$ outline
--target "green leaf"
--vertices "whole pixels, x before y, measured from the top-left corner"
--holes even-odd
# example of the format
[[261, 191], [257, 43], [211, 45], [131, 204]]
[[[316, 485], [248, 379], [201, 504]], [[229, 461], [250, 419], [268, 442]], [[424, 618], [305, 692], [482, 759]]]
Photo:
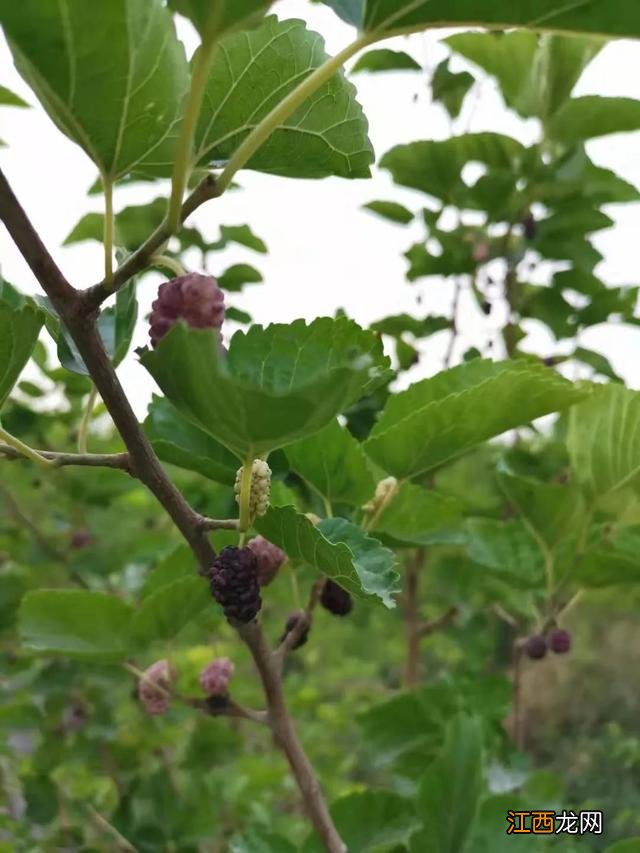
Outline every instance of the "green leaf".
[[390, 221], [402, 224], [407, 224], [414, 220], [414, 214], [404, 206], [396, 202], [390, 201], [373, 201], [363, 205], [364, 209], [367, 209], [381, 217]]
[[257, 284], [263, 281], [262, 274], [252, 266], [244, 263], [240, 263], [231, 266], [218, 277], [218, 285], [229, 292], [239, 292], [246, 284]]
[[1, 85], [0, 86], [0, 106], [10, 106], [22, 108], [30, 106], [21, 97], [9, 89]]
[[[129, 251], [133, 251], [141, 245], [145, 240], [162, 222], [166, 214], [167, 203], [165, 198], [159, 197], [146, 204], [128, 206], [115, 215], [115, 242], [120, 246]], [[104, 220], [103, 214], [92, 212], [84, 215], [64, 240], [63, 245], [70, 245], [88, 240], [103, 242]]]
[[547, 130], [551, 138], [569, 144], [614, 133], [634, 131], [640, 128], [640, 100], [621, 97], [607, 97], [592, 95], [571, 99], [562, 106], [549, 124]]
[[431, 85], [432, 97], [434, 101], [442, 104], [452, 118], [457, 118], [461, 111], [465, 98], [475, 81], [474, 77], [467, 71], [459, 72], [450, 72], [449, 67], [449, 59], [447, 58], [439, 63], [432, 76]]
[[233, 226], [224, 225], [220, 226], [220, 239], [215, 243], [209, 244], [207, 248], [209, 251], [226, 248], [229, 243], [234, 243], [244, 246], [257, 252], [264, 254], [268, 252], [265, 242], [253, 232], [250, 226], [245, 224]]
[[291, 468], [319, 492], [330, 504], [342, 502], [355, 506], [363, 505], [373, 495], [375, 484], [369, 464], [360, 444], [347, 429], [334, 420], [320, 431], [311, 436], [289, 445], [285, 452]]
[[204, 431], [188, 420], [166, 399], [154, 395], [144, 425], [145, 432], [159, 458], [163, 461], [200, 474], [214, 481], [230, 486], [234, 484], [238, 463], [236, 457]]
[[319, 318], [308, 326], [301, 320], [288, 325], [254, 326], [247, 331], [234, 334], [226, 360], [220, 353], [217, 335], [211, 331], [190, 329], [180, 322], [165, 336], [154, 351], [142, 350], [141, 360], [172, 403], [181, 413], [224, 445], [241, 459], [257, 457], [318, 431], [354, 401], [364, 395], [386, 377], [388, 362], [383, 356], [380, 342], [373, 333], [362, 331], [352, 320]]
[[[640, 561], [637, 550], [634, 554], [619, 548], [614, 545], [601, 546], [587, 551], [577, 562], [572, 577], [576, 583], [582, 586], [596, 588], [617, 585], [637, 585], [640, 581]], [[636, 549], [640, 543], [640, 537], [636, 528], [633, 538]]]
[[640, 16], [635, 7], [630, 7], [625, 0], [614, 0], [606, 5], [564, 4], [556, 0], [539, 0], [534, 7], [526, 0], [495, 0], [490, 4], [477, 0], [464, 0], [453, 7], [447, 0], [325, 0], [344, 20], [367, 32], [390, 35], [433, 27], [483, 27], [506, 29], [512, 27], [523, 27], [567, 33], [574, 32], [587, 32], [609, 36], [634, 37], [640, 35]]
[[181, 578], [167, 585], [161, 587], [147, 596], [133, 615], [131, 623], [131, 634], [134, 641], [142, 645], [161, 640], [166, 641], [170, 640], [183, 628], [203, 611], [207, 607], [212, 607], [212, 600], [207, 581], [203, 578], [193, 576]]
[[18, 69], [60, 130], [82, 147], [106, 178], [113, 180], [133, 169], [144, 172], [147, 161], [156, 160], [160, 147], [171, 150], [181, 115], [183, 98], [188, 85], [188, 70], [183, 46], [176, 36], [171, 15], [160, 0], [99, 0], [89, 6], [84, 0], [27, 0], [19, 6], [9, 0], [0, 0], [0, 20], [10, 44]]
[[[120, 364], [128, 352], [135, 329], [138, 313], [138, 307], [136, 295], [137, 277], [133, 279], [117, 291], [115, 304], [101, 311], [97, 323], [98, 330], [107, 353], [115, 368]], [[47, 298], [40, 298], [40, 302], [49, 313], [46, 321], [47, 329], [57, 344], [58, 357], [62, 366], [73, 373], [88, 376], [89, 372], [70, 334], [59, 320], [53, 307]]]
[[483, 790], [482, 729], [480, 720], [460, 715], [451, 721], [447, 727], [445, 742], [441, 753], [428, 768], [420, 783], [417, 801], [417, 810], [425, 825], [424, 829], [411, 838], [411, 853], [463, 853], [474, 824]]
[[545, 483], [529, 478], [514, 476], [503, 464], [497, 479], [508, 499], [517, 509], [525, 523], [544, 551], [551, 553], [568, 540], [578, 534], [584, 522], [586, 510], [583, 496], [579, 487], [574, 484]]
[[497, 133], [485, 132], [466, 134], [441, 141], [420, 141], [394, 147], [381, 158], [380, 167], [389, 170], [396, 184], [421, 191], [449, 203], [468, 197], [468, 188], [462, 178], [463, 167], [469, 162], [476, 161], [495, 168], [512, 169], [524, 153], [524, 148], [516, 139]]
[[432, 490], [426, 490], [419, 486], [405, 482], [400, 487], [396, 495], [376, 518], [372, 527], [372, 532], [385, 534], [405, 544], [422, 546], [448, 540], [452, 532], [458, 525], [461, 519], [460, 506], [456, 500]]
[[595, 372], [609, 379], [614, 382], [623, 382], [622, 378], [616, 373], [608, 359], [600, 353], [593, 350], [582, 347], [577, 347], [570, 357], [592, 368]]
[[19, 628], [22, 641], [27, 648], [39, 653], [64, 655], [68, 657], [106, 662], [115, 662], [126, 659], [129, 654], [129, 625], [132, 609], [120, 598], [97, 591], [66, 590], [39, 590], [27, 593], [23, 599], [19, 613]]
[[451, 327], [451, 320], [447, 317], [435, 315], [428, 315], [421, 319], [406, 313], [387, 317], [371, 324], [370, 328], [374, 331], [395, 337], [401, 336], [405, 331], [417, 338], [424, 338], [443, 330]]
[[259, 21], [274, 0], [169, 0], [169, 6], [191, 20], [201, 36], [205, 35], [209, 27], [214, 24], [216, 33], [222, 33], [243, 28], [254, 24]]
[[421, 70], [420, 64], [412, 57], [404, 51], [396, 51], [384, 48], [369, 51], [361, 55], [351, 70], [352, 74], [363, 72], [381, 72], [401, 70]]
[[[411, 835], [420, 825], [420, 818], [416, 816], [414, 806], [412, 801], [393, 792], [384, 790], [366, 790], [345, 795], [333, 803], [330, 810], [337, 829], [348, 850], [358, 851], [358, 853], [385, 853], [392, 850], [404, 849]], [[303, 847], [303, 853], [320, 853], [324, 848], [316, 836], [310, 838]]]
[[389, 398], [364, 447], [366, 453], [386, 471], [400, 478], [415, 476], [458, 456], [483, 441], [549, 413], [566, 408], [585, 396], [585, 392], [542, 365], [524, 360], [497, 362], [476, 359], [422, 381]]
[[609, 493], [628, 485], [637, 488], [640, 483], [640, 434], [636, 428], [640, 417], [640, 393], [626, 388], [618, 384], [597, 385], [590, 397], [574, 408], [570, 413], [567, 443], [574, 480], [584, 486], [593, 498], [603, 498]]
[[180, 579], [193, 578], [198, 568], [193, 553], [186, 544], [180, 544], [168, 553], [147, 575], [142, 591], [143, 598]]
[[20, 307], [13, 308], [7, 303], [1, 300], [0, 305], [0, 407], [3, 405], [29, 359], [37, 342], [38, 336], [43, 323], [43, 315], [32, 302], [26, 302]]
[[375, 594], [389, 608], [395, 607], [392, 595], [398, 591], [398, 575], [395, 569], [395, 555], [376, 540], [366, 535], [359, 527], [341, 518], [326, 519], [316, 527], [303, 515], [298, 514], [291, 506], [270, 508], [265, 516], [256, 520], [253, 526], [266, 538], [284, 550], [291, 559], [304, 561], [337, 583], [357, 598]]
[[467, 544], [469, 556], [476, 563], [491, 570], [498, 578], [519, 589], [540, 588], [544, 581], [545, 573], [543, 557], [540, 548], [532, 534], [520, 520], [513, 519], [506, 522], [488, 518], [469, 518], [466, 522]]
[[230, 839], [228, 849], [230, 853], [296, 853], [297, 849], [286, 839], [278, 835], [259, 829], [250, 829], [243, 833], [235, 835]]
[[[323, 40], [319, 35], [307, 30], [302, 20], [279, 21], [271, 15], [258, 29], [225, 37], [215, 55], [196, 134], [195, 154], [197, 162], [204, 166], [227, 161], [245, 137], [265, 116], [326, 59]], [[355, 97], [355, 87], [339, 72], [318, 89], [275, 131], [246, 164], [246, 168], [291, 177], [316, 178], [332, 175], [354, 178], [369, 176], [374, 156], [367, 134], [367, 122]]]
[[225, 306], [225, 321], [234, 321], [240, 324], [248, 325], [252, 322], [252, 318], [250, 314], [233, 306]]
[[603, 46], [605, 40], [595, 37], [583, 37], [556, 35], [547, 35], [540, 38], [534, 33], [523, 31], [501, 33], [463, 33], [452, 36], [445, 40], [451, 49], [473, 62], [497, 79], [506, 104], [525, 118], [534, 116], [545, 119], [553, 115], [569, 97], [584, 68]]

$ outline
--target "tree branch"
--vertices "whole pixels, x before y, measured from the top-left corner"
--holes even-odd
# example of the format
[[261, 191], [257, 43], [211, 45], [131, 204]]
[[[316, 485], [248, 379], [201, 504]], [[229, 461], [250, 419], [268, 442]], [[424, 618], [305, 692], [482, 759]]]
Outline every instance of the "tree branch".
[[250, 650], [263, 685], [267, 701], [269, 722], [275, 741], [285, 755], [300, 790], [307, 814], [328, 853], [347, 853], [347, 847], [339, 836], [328, 809], [320, 784], [299, 740], [295, 727], [287, 708], [284, 696], [279, 664], [268, 644], [261, 627], [257, 621], [246, 624], [236, 624], [236, 628]]
[[[173, 234], [166, 219], [149, 237], [146, 241], [121, 264], [115, 272], [109, 285], [104, 281], [82, 292], [83, 312], [88, 313], [94, 311], [111, 295], [121, 287], [136, 274], [150, 266], [152, 257], [157, 254]], [[209, 173], [195, 188], [185, 201], [181, 209], [181, 222], [185, 221], [197, 208], [207, 201], [221, 195], [215, 176]]]
[[129, 462], [132, 473], [152, 492], [171, 517], [197, 556], [202, 570], [206, 571], [216, 556], [204, 530], [198, 524], [198, 516], [167, 476], [140, 426], [109, 359], [97, 329], [94, 313], [87, 314], [84, 297], [69, 284], [51, 257], [19, 203], [1, 170], [0, 173], [0, 216], [12, 238], [61, 317], [71, 335], [129, 453]]
[[[38, 449], [37, 453], [44, 458], [52, 462], [51, 468], [72, 466], [103, 467], [122, 470], [131, 474], [128, 453], [107, 454], [51, 452]], [[0, 454], [8, 461], [28, 459], [15, 448], [0, 443]]]
[[439, 617], [421, 624], [418, 629], [418, 636], [421, 638], [434, 633], [445, 628], [455, 620], [459, 612], [457, 607], [452, 606]]

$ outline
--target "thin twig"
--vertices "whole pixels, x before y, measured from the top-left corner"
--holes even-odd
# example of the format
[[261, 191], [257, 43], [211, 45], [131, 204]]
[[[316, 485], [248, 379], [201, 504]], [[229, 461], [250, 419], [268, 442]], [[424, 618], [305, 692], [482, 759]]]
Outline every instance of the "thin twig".
[[[38, 454], [52, 463], [49, 467], [54, 468], [73, 466], [101, 467], [120, 469], [130, 473], [129, 458], [129, 453], [106, 454], [57, 452], [38, 450]], [[25, 460], [27, 458], [17, 449], [5, 444], [0, 444], [0, 455], [7, 461]]]
[[237, 530], [239, 526], [239, 519], [215, 519], [204, 516], [198, 516], [196, 523], [201, 529], [206, 531], [219, 530]]
[[294, 626], [286, 634], [279, 646], [274, 652], [274, 659], [281, 670], [286, 656], [294, 649], [301, 638], [311, 627], [314, 611], [320, 598], [325, 581], [324, 579], [319, 579], [313, 583], [311, 588], [308, 602], [304, 610], [298, 611], [298, 618]]
[[112, 838], [117, 845], [117, 849], [131, 853], [138, 853], [137, 848], [130, 843], [107, 819], [90, 804], [86, 804], [87, 810], [96, 825]]
[[418, 628], [418, 636], [421, 638], [432, 634], [447, 627], [455, 620], [459, 612], [458, 607], [452, 606], [439, 617], [421, 624]]
[[[134, 253], [133, 252], [115, 272], [110, 287], [104, 281], [82, 292], [82, 312], [87, 315], [96, 310], [110, 295], [121, 287], [135, 275], [146, 269], [150, 264], [151, 258], [160, 251], [172, 235], [168, 224], [165, 220]], [[181, 222], [185, 221], [195, 210], [207, 201], [217, 197], [221, 194], [214, 175], [209, 174], [198, 184], [182, 205], [181, 214]]]
[[462, 288], [462, 278], [456, 278], [454, 286], [454, 292], [451, 309], [451, 331], [448, 344], [443, 363], [444, 369], [450, 368], [455, 346], [458, 336], [459, 329], [458, 326], [458, 314], [460, 299]]

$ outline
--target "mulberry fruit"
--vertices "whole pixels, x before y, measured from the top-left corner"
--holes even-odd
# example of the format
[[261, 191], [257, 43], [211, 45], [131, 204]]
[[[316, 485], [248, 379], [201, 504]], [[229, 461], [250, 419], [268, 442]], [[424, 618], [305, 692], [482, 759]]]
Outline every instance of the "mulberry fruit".
[[[269, 466], [264, 460], [258, 459], [253, 461], [251, 480], [249, 506], [250, 518], [253, 519], [264, 515], [268, 509], [270, 497], [271, 474], [271, 470]], [[240, 503], [241, 484], [243, 469], [241, 468], [237, 471], [234, 489], [236, 497], [236, 503]]]
[[224, 295], [215, 278], [195, 273], [191, 273], [166, 282], [159, 287], [157, 298], [152, 304], [152, 310], [150, 316], [150, 338], [152, 347], [156, 347], [161, 338], [182, 318], [192, 328], [211, 328], [220, 330], [224, 319]]
[[531, 635], [526, 641], [524, 648], [525, 652], [530, 659], [538, 660], [544, 658], [547, 652], [547, 642], [544, 636], [539, 634]]
[[[291, 614], [288, 618], [285, 625], [285, 631], [280, 639], [280, 643], [284, 642], [289, 633], [296, 627], [301, 619], [308, 620], [306, 615], [302, 610]], [[292, 649], [296, 649], [304, 645], [308, 639], [310, 629], [310, 625], [308, 623], [306, 629], [301, 633]]]
[[530, 211], [524, 218], [522, 222], [523, 230], [525, 238], [530, 241], [536, 238], [537, 232], [537, 224], [533, 215]]
[[234, 672], [235, 666], [229, 658], [225, 657], [221, 657], [215, 659], [205, 667], [200, 674], [199, 679], [200, 686], [205, 693], [210, 696], [217, 695], [226, 695], [229, 682]]
[[73, 549], [80, 550], [89, 547], [93, 544], [94, 540], [93, 534], [86, 528], [81, 528], [75, 531], [74, 531], [71, 537], [70, 544]]
[[210, 584], [212, 595], [222, 606], [227, 620], [247, 623], [254, 619], [261, 607], [260, 589], [258, 581], [258, 561], [253, 551], [247, 548], [242, 549], [230, 546], [223, 549], [214, 561], [210, 575]]
[[261, 586], [266, 586], [272, 582], [281, 566], [286, 562], [287, 556], [285, 552], [263, 537], [259, 535], [250, 540], [246, 545], [256, 555], [258, 566], [258, 581]]
[[564, 654], [570, 651], [571, 645], [571, 635], [567, 630], [561, 629], [556, 629], [551, 631], [548, 637], [548, 644], [551, 651], [557, 654]]
[[170, 698], [167, 694], [170, 689], [174, 676], [173, 672], [169, 663], [166, 659], [161, 659], [146, 669], [138, 684], [138, 696], [140, 701], [150, 715], [161, 715], [167, 711], [170, 703]]
[[327, 579], [324, 584], [320, 598], [321, 605], [329, 612], [337, 616], [346, 616], [353, 610], [353, 601], [351, 595], [334, 581]]
[[375, 513], [392, 498], [398, 486], [398, 480], [394, 477], [390, 476], [379, 481], [376, 486], [374, 496], [369, 502], [362, 507], [366, 512]]

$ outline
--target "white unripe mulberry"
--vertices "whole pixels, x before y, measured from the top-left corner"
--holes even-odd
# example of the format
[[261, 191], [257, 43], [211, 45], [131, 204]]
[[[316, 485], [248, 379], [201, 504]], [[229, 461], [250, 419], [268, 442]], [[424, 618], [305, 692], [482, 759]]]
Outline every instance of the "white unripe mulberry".
[[[255, 459], [252, 466], [249, 509], [251, 519], [264, 515], [269, 507], [271, 479], [271, 470], [266, 461], [259, 459]], [[237, 471], [234, 489], [236, 497], [236, 502], [240, 504], [240, 498], [243, 468], [241, 468]]]

